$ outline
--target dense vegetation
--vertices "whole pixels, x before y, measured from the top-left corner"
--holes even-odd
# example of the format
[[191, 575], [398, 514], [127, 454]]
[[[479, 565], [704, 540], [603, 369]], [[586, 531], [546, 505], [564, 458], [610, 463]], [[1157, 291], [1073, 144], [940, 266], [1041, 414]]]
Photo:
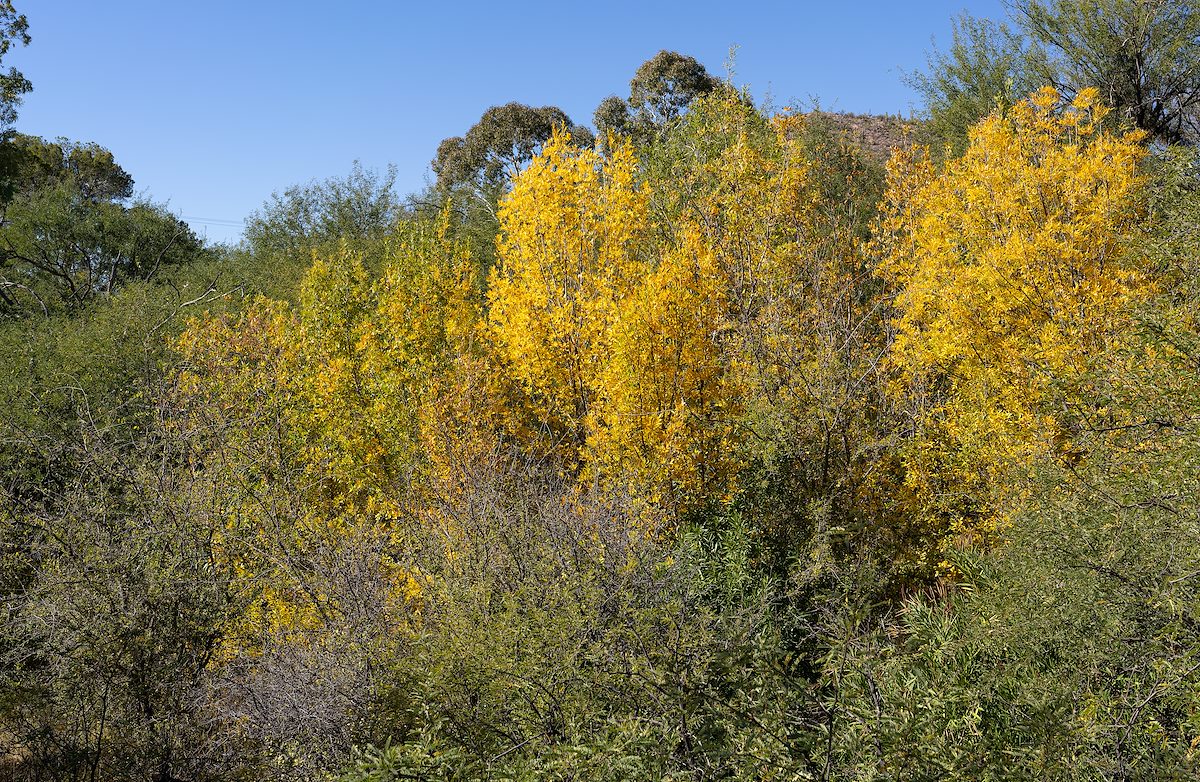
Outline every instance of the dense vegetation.
[[[16, 107], [31, 84], [14, 70], [0, 79], [0, 514], [0, 777], [21, 782], [75, 780], [390, 782], [411, 779], [1185, 780], [1200, 773], [1200, 113], [1200, 9], [1185, 0], [1019, 0], [1008, 27], [963, 16], [952, 45], [915, 78], [928, 112], [909, 123], [765, 110], [688, 56], [663, 51], [636, 71], [627, 98], [606, 98], [588, 130], [556, 107], [498, 106], [435, 151], [435, 184], [405, 200], [370, 172], [283, 191], [251, 219], [240, 247], [208, 247], [160, 205], [132, 200], [133, 179], [102, 146], [18, 134]], [[0, 1], [0, 54], [29, 41], [24, 16]]]

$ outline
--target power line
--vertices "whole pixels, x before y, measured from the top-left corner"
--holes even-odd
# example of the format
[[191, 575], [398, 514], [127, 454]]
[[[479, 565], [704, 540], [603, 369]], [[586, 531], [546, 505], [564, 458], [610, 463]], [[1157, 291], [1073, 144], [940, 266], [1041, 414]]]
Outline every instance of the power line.
[[205, 217], [181, 215], [180, 219], [190, 223], [194, 222], [209, 225], [225, 227], [245, 227], [245, 220], [235, 220], [219, 218], [209, 218]]

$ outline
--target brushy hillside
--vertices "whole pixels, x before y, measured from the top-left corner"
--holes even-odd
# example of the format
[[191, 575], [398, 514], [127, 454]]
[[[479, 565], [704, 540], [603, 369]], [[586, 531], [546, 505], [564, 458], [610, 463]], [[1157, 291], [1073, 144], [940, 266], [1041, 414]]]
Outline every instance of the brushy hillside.
[[[402, 780], [729, 780], [1180, 781], [1200, 778], [1200, 160], [1190, 135], [1200, 91], [1200, 12], [1187, 3], [1015, 1], [1089, 56], [1047, 50], [1025, 62], [1040, 34], [964, 24], [979, 39], [934, 62], [927, 122], [851, 114], [771, 115], [689, 56], [662, 51], [636, 71], [627, 96], [604, 99], [587, 129], [553, 106], [498, 105], [435, 150], [433, 184], [405, 200], [368, 172], [285, 190], [251, 219], [243, 247], [209, 248], [161, 207], [131, 200], [133, 178], [100, 146], [0, 134], [0, 780], [18, 782], [398, 782]], [[1154, 114], [1128, 96], [1125, 66], [1103, 71], [1105, 91], [1075, 82], [1081, 63], [1124, 66], [1131, 41], [1144, 47], [1141, 87], [1178, 62]], [[0, 0], [0, 55], [23, 38], [24, 20]], [[13, 71], [0, 95], [0, 121], [26, 83]]]
[[916, 119], [904, 119], [897, 116], [817, 111], [805, 115], [810, 122], [844, 142], [861, 150], [873, 161], [884, 164], [890, 157], [893, 150], [911, 145], [916, 139], [920, 129], [921, 121]]

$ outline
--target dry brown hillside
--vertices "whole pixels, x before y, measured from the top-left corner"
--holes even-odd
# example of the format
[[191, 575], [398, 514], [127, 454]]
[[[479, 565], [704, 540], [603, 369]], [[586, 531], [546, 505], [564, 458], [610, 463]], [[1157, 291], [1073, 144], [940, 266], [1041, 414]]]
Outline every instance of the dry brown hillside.
[[913, 136], [919, 124], [918, 120], [908, 120], [895, 116], [816, 111], [808, 114], [809, 121], [844, 139], [847, 143], [860, 148], [872, 158], [881, 162], [886, 162], [893, 148], [913, 143]]

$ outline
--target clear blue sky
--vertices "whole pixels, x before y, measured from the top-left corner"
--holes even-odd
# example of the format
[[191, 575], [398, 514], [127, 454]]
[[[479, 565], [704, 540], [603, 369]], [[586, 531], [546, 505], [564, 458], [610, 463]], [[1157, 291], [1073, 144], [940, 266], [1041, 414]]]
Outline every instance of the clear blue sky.
[[487, 107], [510, 101], [561, 106], [575, 121], [589, 124], [594, 107], [609, 94], [627, 95], [628, 81], [639, 64], [663, 48], [688, 53], [722, 76], [730, 45], [738, 46], [734, 81], [778, 105], [792, 102], [843, 111], [910, 114], [916, 98], [901, 81], [902, 73], [921, 67], [932, 40], [948, 41], [951, 17], [963, 10], [999, 19], [1003, 14], [1000, 0], [896, 2], [605, 2], [599, 3], [407, 2], [241, 0], [186, 3], [169, 0], [16, 0], [17, 9], [28, 16], [34, 43], [5, 57], [33, 82], [16, 126], [24, 133], [96, 142], [111, 149], [144, 194], [167, 205], [212, 240], [237, 240], [240, 222], [275, 191], [296, 183], [347, 174], [356, 159], [369, 169], [397, 164], [401, 192], [420, 190], [439, 140], [465, 131]]

